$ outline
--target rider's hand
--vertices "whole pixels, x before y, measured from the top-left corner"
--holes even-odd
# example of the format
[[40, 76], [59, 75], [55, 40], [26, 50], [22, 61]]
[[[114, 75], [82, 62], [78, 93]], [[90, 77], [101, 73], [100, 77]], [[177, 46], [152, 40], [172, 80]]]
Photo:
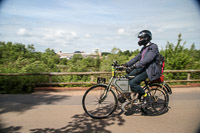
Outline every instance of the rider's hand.
[[124, 68], [122, 67], [118, 67], [117, 70], [122, 71], [123, 71]]
[[135, 63], [134, 65], [126, 68], [126, 73], [128, 74], [133, 71], [134, 68], [135, 70]]
[[129, 68], [131, 67], [127, 67], [126, 69], [126, 73], [128, 74], [133, 70]]
[[123, 64], [121, 64], [121, 66], [126, 67], [128, 67], [127, 63]]

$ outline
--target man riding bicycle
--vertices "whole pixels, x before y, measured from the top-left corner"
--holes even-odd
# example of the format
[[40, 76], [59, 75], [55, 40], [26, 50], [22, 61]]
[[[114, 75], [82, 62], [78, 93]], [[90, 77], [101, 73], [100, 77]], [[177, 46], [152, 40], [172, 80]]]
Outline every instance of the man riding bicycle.
[[161, 72], [156, 64], [156, 58], [159, 53], [158, 46], [155, 44], [150, 42], [152, 39], [152, 35], [150, 31], [146, 30], [142, 30], [138, 35], [139, 40], [138, 43], [139, 46], [143, 46], [139, 54], [128, 62], [124, 64], [127, 68], [126, 67], [126, 71], [128, 75], [126, 75], [127, 77], [130, 76], [135, 76], [135, 78], [129, 81], [132, 92], [133, 91], [139, 92], [138, 99], [141, 100], [141, 96], [146, 97], [147, 95], [140, 85], [142, 81], [146, 80], [147, 78], [151, 81], [158, 79], [161, 75]]
[[[139, 32], [138, 37], [139, 39], [138, 44], [143, 47], [138, 55], [125, 64], [127, 73], [126, 78], [123, 76], [118, 76], [120, 75], [115, 76], [117, 71], [122, 71], [124, 67], [120, 66], [116, 61], [112, 65], [112, 76], [109, 83], [105, 85], [105, 79], [104, 82], [100, 82], [96, 85], [89, 88], [85, 93], [82, 100], [83, 110], [91, 117], [97, 119], [105, 118], [112, 114], [119, 106], [124, 112], [128, 112], [132, 107], [136, 106], [139, 110], [145, 114], [155, 115], [159, 115], [164, 113], [168, 110], [169, 96], [172, 92], [170, 87], [166, 84], [154, 84], [153, 82], [145, 82], [144, 88], [141, 88], [140, 83], [148, 78], [151, 81], [153, 81], [160, 78], [162, 72], [161, 61], [161, 56], [159, 52], [156, 44], [150, 42], [152, 38], [151, 32], [147, 30], [142, 30], [144, 31]], [[135, 92], [131, 93], [131, 90]], [[138, 98], [136, 96], [138, 92]], [[101, 80], [101, 77], [98, 79]]]

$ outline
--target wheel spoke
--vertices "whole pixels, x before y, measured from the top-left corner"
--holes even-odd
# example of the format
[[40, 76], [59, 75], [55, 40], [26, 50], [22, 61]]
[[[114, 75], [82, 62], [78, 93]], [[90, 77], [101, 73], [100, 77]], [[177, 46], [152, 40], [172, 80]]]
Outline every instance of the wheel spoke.
[[149, 100], [146, 105], [147, 106], [143, 107], [143, 109], [144, 111], [149, 113], [152, 114], [158, 114], [162, 113], [166, 106], [165, 107], [166, 103], [166, 95], [164, 91], [160, 89], [159, 90], [159, 86], [152, 86], [152, 90], [151, 88], [148, 93], [149, 93]]
[[83, 107], [86, 113], [93, 118], [104, 118], [108, 116], [112, 113], [114, 112], [114, 111], [117, 107], [117, 99], [113, 91], [112, 90], [107, 93], [107, 95], [105, 95], [107, 86], [102, 85], [99, 85], [92, 87], [86, 91], [86, 92], [83, 97], [82, 101], [83, 105]]

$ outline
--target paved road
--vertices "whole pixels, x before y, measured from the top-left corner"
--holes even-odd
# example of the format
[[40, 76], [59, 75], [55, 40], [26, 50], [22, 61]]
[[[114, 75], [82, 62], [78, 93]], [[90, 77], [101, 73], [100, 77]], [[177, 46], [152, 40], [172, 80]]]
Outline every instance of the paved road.
[[97, 132], [102, 133], [159, 133], [197, 133], [197, 129], [200, 124], [200, 87], [195, 87], [193, 88], [173, 88], [173, 95], [170, 96], [170, 105], [171, 109], [167, 113], [160, 116], [144, 116], [140, 114], [135, 114], [128, 116], [124, 114], [119, 115], [115, 115], [103, 120], [98, 120], [92, 119], [85, 114], [82, 108], [81, 103], [82, 96], [84, 92], [82, 91], [73, 91], [54, 93], [37, 93], [26, 95], [0, 95], [0, 132], [15, 133], [15, 132], [26, 133], [80, 133], [78, 132], [95, 133]]

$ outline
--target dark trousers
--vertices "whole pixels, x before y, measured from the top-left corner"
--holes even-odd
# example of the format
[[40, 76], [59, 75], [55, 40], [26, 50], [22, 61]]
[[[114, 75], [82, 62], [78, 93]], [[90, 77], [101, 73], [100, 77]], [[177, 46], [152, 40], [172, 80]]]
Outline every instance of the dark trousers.
[[148, 77], [146, 72], [145, 69], [144, 69], [138, 68], [140, 69], [135, 69], [129, 74], [127, 75], [130, 76], [135, 76], [135, 78], [130, 80], [129, 83], [132, 91], [135, 91], [141, 94], [144, 94], [145, 92], [141, 86], [140, 85], [142, 81], [143, 81]]

